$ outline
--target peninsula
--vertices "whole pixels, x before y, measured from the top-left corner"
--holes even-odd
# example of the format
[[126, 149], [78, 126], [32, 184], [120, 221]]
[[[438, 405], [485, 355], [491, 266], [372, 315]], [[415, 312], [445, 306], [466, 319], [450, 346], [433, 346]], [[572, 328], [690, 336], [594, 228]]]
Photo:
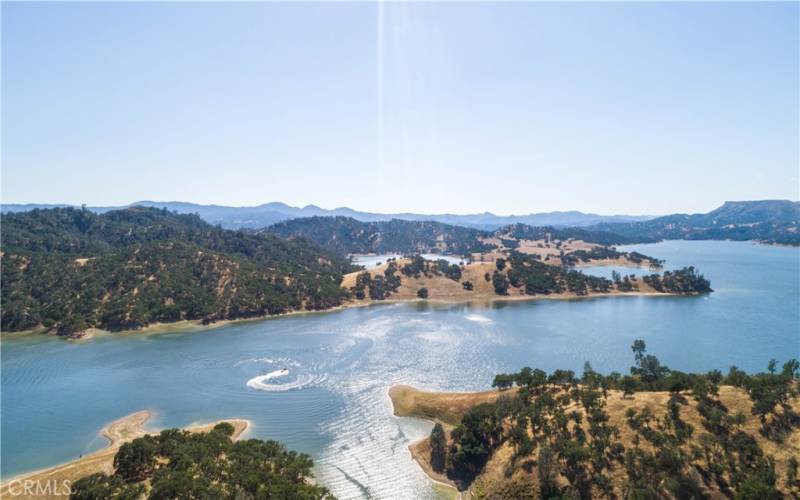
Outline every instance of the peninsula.
[[[107, 446], [97, 451], [69, 462], [45, 469], [17, 476], [3, 482], [0, 486], [0, 497], [10, 497], [24, 499], [61, 499], [70, 492], [73, 485], [80, 479], [93, 474], [114, 474], [114, 458], [122, 445], [147, 435], [144, 426], [152, 416], [152, 412], [144, 410], [128, 415], [110, 423], [99, 432], [108, 442]], [[184, 430], [193, 434], [210, 432], [217, 424], [226, 423], [232, 426], [231, 439], [237, 440], [245, 433], [249, 426], [249, 421], [238, 419], [228, 419], [206, 424], [191, 425]]]
[[467, 498], [482, 498], [489, 491], [493, 498], [548, 498], [561, 495], [587, 497], [606, 495], [632, 497], [713, 498], [722, 495], [748, 499], [779, 498], [800, 493], [797, 458], [800, 454], [800, 402], [799, 391], [800, 361], [788, 360], [779, 372], [772, 362], [768, 372], [749, 375], [733, 366], [726, 376], [716, 370], [703, 374], [686, 374], [661, 365], [656, 357], [646, 353], [644, 341], [636, 341], [633, 346], [636, 361], [628, 377], [615, 373], [605, 376], [592, 370], [588, 362], [581, 377], [568, 370], [557, 370], [551, 374], [526, 368], [515, 374], [498, 374], [493, 383], [495, 390], [473, 393], [437, 393], [421, 391], [409, 386], [393, 386], [389, 392], [395, 415], [424, 418], [436, 423], [430, 437], [409, 446], [413, 457], [433, 480], [453, 486]]

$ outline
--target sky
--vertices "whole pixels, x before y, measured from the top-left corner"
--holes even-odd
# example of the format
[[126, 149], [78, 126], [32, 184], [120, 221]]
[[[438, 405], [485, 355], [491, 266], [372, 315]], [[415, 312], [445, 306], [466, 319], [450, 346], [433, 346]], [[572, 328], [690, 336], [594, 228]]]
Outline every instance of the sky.
[[371, 2], [279, 3], [2, 3], [2, 202], [120, 205], [139, 200], [180, 201], [245, 206], [273, 201], [384, 212], [520, 214], [556, 210], [657, 215], [678, 212], [707, 212], [727, 200], [800, 199], [800, 3], [497, 3]]

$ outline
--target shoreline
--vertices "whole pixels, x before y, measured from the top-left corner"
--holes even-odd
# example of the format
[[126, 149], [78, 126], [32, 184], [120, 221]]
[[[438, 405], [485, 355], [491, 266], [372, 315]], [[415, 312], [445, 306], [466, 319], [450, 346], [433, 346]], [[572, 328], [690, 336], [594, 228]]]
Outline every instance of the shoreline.
[[651, 270], [652, 266], [651, 265], [652, 261], [637, 263], [627, 259], [620, 258], [616, 259], [608, 259], [585, 261], [580, 261], [573, 266], [574, 269], [579, 270], [595, 267], [623, 267], [633, 269]]
[[609, 297], [696, 297], [703, 294], [693, 294], [687, 295], [662, 292], [643, 292], [639, 291], [623, 292], [614, 291], [609, 293], [589, 293], [585, 295], [565, 294], [509, 295], [477, 295], [473, 297], [454, 296], [448, 297], [435, 297], [426, 299], [408, 298], [376, 300], [366, 299], [359, 301], [350, 301], [328, 309], [311, 311], [305, 310], [291, 311], [284, 313], [256, 317], [222, 320], [207, 324], [202, 324], [202, 320], [184, 320], [168, 323], [154, 323], [138, 329], [112, 331], [95, 328], [88, 328], [85, 335], [78, 337], [60, 336], [51, 330], [40, 328], [21, 331], [1, 332], [0, 337], [17, 337], [43, 335], [62, 338], [67, 341], [78, 342], [88, 341], [97, 337], [139, 334], [143, 335], [169, 333], [181, 333], [206, 331], [226, 326], [298, 316], [335, 313], [354, 308], [377, 306], [384, 304], [422, 303], [439, 304], [469, 304], [473, 303], [490, 304], [497, 302], [523, 302], [543, 300], [588, 300]]
[[[426, 476], [429, 481], [444, 488], [449, 492], [452, 492], [457, 500], [463, 499], [463, 493], [452, 480], [443, 475], [433, 471], [428, 461], [424, 460], [422, 448], [426, 447], [428, 440], [426, 436], [410, 443], [407, 447], [412, 459]], [[402, 399], [402, 395], [398, 395], [398, 392], [407, 391], [420, 392], [410, 385], [400, 384], [396, 384], [389, 387], [387, 394], [390, 400], [392, 407], [392, 415], [396, 418], [416, 418], [434, 423], [440, 423], [447, 428], [453, 427], [452, 425], [445, 423], [434, 417], [421, 416], [412, 414], [403, 410], [398, 411], [398, 400]]]
[[114, 331], [97, 328], [88, 328], [85, 334], [79, 337], [60, 336], [53, 330], [49, 330], [42, 327], [19, 331], [0, 332], [0, 338], [7, 336], [14, 336], [43, 335], [62, 338], [65, 340], [78, 342], [92, 339], [98, 336], [110, 336], [140, 334], [182, 333], [193, 331], [204, 331], [235, 324], [242, 324], [250, 322], [257, 322], [288, 317], [332, 313], [343, 311], [350, 308], [371, 305], [370, 303], [359, 303], [350, 302], [327, 309], [321, 310], [296, 310], [283, 313], [268, 315], [243, 318], [219, 320], [212, 323], [203, 324], [201, 320], [182, 320], [166, 323], [160, 322], [152, 323], [140, 328]]
[[[146, 429], [146, 424], [155, 415], [153, 410], [142, 410], [115, 420], [102, 427], [98, 434], [107, 440], [106, 446], [75, 459], [51, 466], [20, 473], [3, 480], [0, 484], [0, 497], [29, 498], [64, 498], [63, 494], [59, 495], [58, 487], [64, 485], [68, 486], [82, 477], [98, 472], [112, 473], [114, 455], [123, 444], [148, 434], [157, 434], [160, 430]], [[238, 440], [252, 428], [252, 423], [245, 419], [223, 419], [208, 423], [194, 423], [180, 428], [192, 433], [207, 432], [219, 423], [228, 422], [234, 426], [234, 434], [230, 437], [234, 441]], [[9, 490], [13, 487], [22, 488], [21, 484], [26, 484], [30, 481], [34, 484], [51, 485], [53, 494], [33, 497], [24, 494], [12, 495]]]
[[[441, 424], [448, 435], [459, 423], [464, 413], [477, 404], [487, 402], [493, 402], [505, 392], [494, 389], [472, 392], [443, 392], [422, 390], [407, 384], [393, 384], [387, 391], [392, 407], [392, 415], [397, 418], [415, 418]], [[470, 498], [470, 489], [461, 490], [456, 482], [445, 475], [434, 471], [426, 457], [430, 457], [429, 438], [424, 437], [411, 443], [407, 447], [412, 459], [416, 463], [431, 482], [444, 486], [453, 491], [458, 499]]]

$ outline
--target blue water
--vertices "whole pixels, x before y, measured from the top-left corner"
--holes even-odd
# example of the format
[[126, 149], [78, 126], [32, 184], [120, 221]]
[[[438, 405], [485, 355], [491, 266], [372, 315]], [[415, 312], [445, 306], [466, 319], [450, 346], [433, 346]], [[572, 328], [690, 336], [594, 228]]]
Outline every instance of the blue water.
[[[630, 345], [635, 338], [645, 338], [648, 349], [669, 366], [683, 370], [727, 369], [732, 363], [750, 372], [764, 369], [770, 358], [800, 357], [800, 249], [735, 242], [674, 242], [625, 247], [666, 260], [667, 269], [694, 264], [711, 280], [715, 293], [699, 297], [615, 297], [574, 301], [545, 301], [437, 306], [422, 304], [382, 305], [333, 313], [296, 316], [179, 333], [108, 335], [85, 342], [70, 342], [46, 336], [13, 336], [2, 339], [2, 424], [2, 477], [66, 461], [103, 446], [97, 430], [110, 421], [143, 408], [155, 410], [153, 429], [233, 417], [251, 419], [253, 437], [276, 439], [315, 457], [317, 478], [343, 498], [425, 498], [436, 498], [435, 490], [410, 457], [406, 445], [430, 432], [429, 423], [392, 417], [387, 389], [397, 382], [438, 390], [475, 390], [487, 388], [496, 372], [516, 370], [525, 365], [546, 369], [569, 368], [579, 372], [587, 359], [597, 370], [626, 372], [631, 363]], [[610, 269], [588, 269], [584, 272], [610, 273]]]
[[385, 263], [391, 258], [398, 259], [404, 257], [400, 254], [366, 254], [362, 255], [352, 255], [352, 261], [354, 264], [363, 266], [368, 269], [372, 268]]

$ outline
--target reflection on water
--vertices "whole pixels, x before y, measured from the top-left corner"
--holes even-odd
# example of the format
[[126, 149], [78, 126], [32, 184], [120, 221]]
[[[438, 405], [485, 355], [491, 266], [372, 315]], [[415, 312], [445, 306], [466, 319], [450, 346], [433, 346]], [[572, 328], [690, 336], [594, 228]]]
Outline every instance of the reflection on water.
[[716, 292], [710, 296], [686, 298], [619, 297], [572, 301], [501, 302], [493, 304], [390, 304], [319, 315], [297, 316], [227, 326], [201, 332], [109, 336], [78, 344], [40, 336], [16, 337], [2, 340], [2, 460], [4, 477], [70, 459], [104, 445], [96, 431], [111, 420], [147, 407], [156, 411], [153, 427], [177, 426], [229, 417], [247, 418], [253, 422], [253, 437], [276, 439], [315, 457], [317, 477], [340, 498], [436, 498], [437, 492], [412, 460], [406, 446], [431, 431], [429, 422], [393, 417], [387, 391], [392, 384], [403, 383], [434, 390], [476, 390], [488, 388], [495, 373], [528, 365], [548, 370], [567, 368], [579, 371], [586, 359], [600, 371], [626, 371], [631, 363], [630, 342], [639, 337], [668, 365], [684, 370], [726, 369], [731, 363], [750, 371], [763, 369], [769, 359], [798, 356], [800, 326], [798, 249], [720, 242], [669, 242], [633, 248], [666, 260], [671, 268], [694, 263], [709, 277]]

